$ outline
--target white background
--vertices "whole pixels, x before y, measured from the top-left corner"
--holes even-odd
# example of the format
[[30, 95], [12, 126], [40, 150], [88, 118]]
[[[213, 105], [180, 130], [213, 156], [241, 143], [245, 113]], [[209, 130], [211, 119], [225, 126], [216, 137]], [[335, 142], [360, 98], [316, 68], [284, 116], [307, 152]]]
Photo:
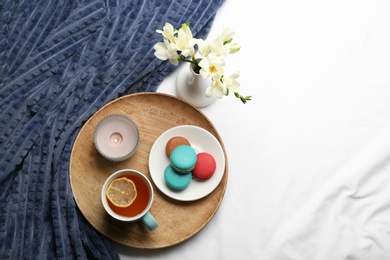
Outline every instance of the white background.
[[[371, 0], [289, 1], [285, 0], [261, 1], [227, 0], [219, 10], [211, 31], [214, 35], [226, 25], [236, 32], [234, 40], [243, 48], [227, 59], [226, 71], [240, 71], [241, 94], [254, 96], [245, 106], [232, 95], [228, 96], [201, 110], [214, 124], [222, 138], [227, 152], [229, 165], [227, 189], [221, 206], [211, 221], [192, 238], [176, 246], [155, 250], [141, 250], [118, 245], [122, 259], [204, 259], [321, 260], [356, 259], [363, 260], [390, 259], [390, 1]], [[168, 77], [159, 87], [158, 92], [174, 94], [177, 72]]]

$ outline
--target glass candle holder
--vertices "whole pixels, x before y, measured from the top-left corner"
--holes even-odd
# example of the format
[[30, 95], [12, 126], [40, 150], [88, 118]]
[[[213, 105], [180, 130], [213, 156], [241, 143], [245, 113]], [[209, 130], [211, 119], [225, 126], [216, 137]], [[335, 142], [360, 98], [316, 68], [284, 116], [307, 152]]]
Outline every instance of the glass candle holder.
[[134, 121], [129, 117], [125, 115], [121, 114], [112, 114], [107, 116], [100, 120], [95, 129], [94, 134], [94, 143], [96, 148], [101, 155], [107, 159], [113, 161], [123, 161], [131, 157], [135, 151], [139, 143], [139, 132], [138, 127]]

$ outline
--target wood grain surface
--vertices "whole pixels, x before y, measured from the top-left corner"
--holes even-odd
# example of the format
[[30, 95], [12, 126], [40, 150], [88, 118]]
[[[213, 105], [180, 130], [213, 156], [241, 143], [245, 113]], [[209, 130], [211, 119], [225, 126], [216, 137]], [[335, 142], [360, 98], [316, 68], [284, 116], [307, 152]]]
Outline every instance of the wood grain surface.
[[[124, 245], [139, 248], [161, 248], [171, 246], [182, 242], [192, 237], [208, 223], [218, 209], [222, 201], [226, 188], [228, 176], [228, 162], [224, 145], [215, 127], [202, 112], [185, 102], [171, 95], [160, 93], [136, 93], [119, 98], [107, 104], [98, 111], [87, 121], [78, 134], [71, 153], [69, 171], [72, 190], [75, 200], [81, 212], [94, 228], [109, 238]], [[225, 171], [223, 178], [215, 190], [207, 196], [199, 200], [188, 202], [179, 201], [169, 198], [158, 190], [154, 184], [155, 197], [150, 211], [160, 225], [156, 230], [150, 231], [140, 222], [125, 223], [115, 220], [106, 213], [101, 202], [100, 195], [103, 184], [107, 177], [115, 171], [123, 169], [135, 169], [145, 174], [151, 181], [148, 165], [149, 152], [154, 142], [164, 131], [179, 125], [195, 125], [206, 129], [216, 137], [222, 146], [226, 160]], [[140, 131], [140, 143], [134, 155], [128, 160], [121, 162], [111, 162], [100, 155], [95, 148], [93, 141], [93, 132], [98, 122], [104, 117], [113, 113], [119, 113], [129, 115], [137, 124]]]

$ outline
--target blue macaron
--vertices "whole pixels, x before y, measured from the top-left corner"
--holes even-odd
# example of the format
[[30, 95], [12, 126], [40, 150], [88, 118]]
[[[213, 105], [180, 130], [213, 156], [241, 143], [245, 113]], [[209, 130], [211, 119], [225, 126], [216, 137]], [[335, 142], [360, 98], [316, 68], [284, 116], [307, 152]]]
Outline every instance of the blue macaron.
[[191, 172], [194, 168], [196, 164], [197, 160], [197, 155], [195, 151], [191, 146], [185, 145], [178, 145], [172, 152], [170, 156], [170, 163], [175, 171], [180, 174], [185, 174]]
[[175, 191], [180, 191], [186, 189], [190, 183], [192, 179], [192, 174], [191, 172], [184, 174], [179, 174], [175, 171], [171, 165], [169, 165], [165, 168], [164, 172], [164, 176], [166, 183], [168, 187]]

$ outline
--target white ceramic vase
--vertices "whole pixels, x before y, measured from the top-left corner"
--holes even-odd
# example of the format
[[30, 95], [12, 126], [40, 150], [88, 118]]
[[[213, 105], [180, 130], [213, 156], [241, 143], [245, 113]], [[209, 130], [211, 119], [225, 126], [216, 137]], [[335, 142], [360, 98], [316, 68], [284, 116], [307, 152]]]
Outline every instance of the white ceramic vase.
[[201, 77], [201, 75], [194, 72], [192, 68], [191, 64], [185, 64], [181, 70], [180, 70], [176, 80], [176, 90], [178, 97], [186, 101], [194, 106], [199, 108], [207, 106], [215, 102], [216, 98], [215, 96], [210, 97], [206, 97], [205, 94], [206, 89], [211, 85], [211, 79], [209, 78], [205, 79]]

